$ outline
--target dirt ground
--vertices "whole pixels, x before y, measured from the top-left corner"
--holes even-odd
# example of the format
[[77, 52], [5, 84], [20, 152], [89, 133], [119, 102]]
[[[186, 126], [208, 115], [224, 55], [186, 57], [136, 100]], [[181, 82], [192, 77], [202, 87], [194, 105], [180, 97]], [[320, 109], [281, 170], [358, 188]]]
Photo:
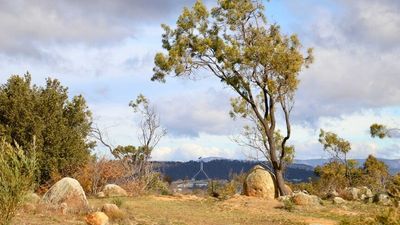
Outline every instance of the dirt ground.
[[[283, 203], [276, 200], [266, 200], [242, 196], [236, 196], [228, 200], [222, 201], [211, 198], [198, 197], [193, 195], [180, 195], [176, 196], [153, 196], [117, 198], [88, 199], [93, 210], [99, 210], [104, 203], [118, 203], [124, 214], [118, 218], [111, 220], [112, 224], [125, 225], [264, 225], [273, 224], [280, 225], [299, 224], [330, 225], [339, 224], [340, 219], [350, 216], [361, 216], [363, 212], [367, 212], [374, 206], [350, 205], [337, 206], [330, 203], [326, 203], [322, 206], [314, 207], [296, 207], [290, 212], [283, 207]], [[42, 224], [46, 225], [71, 224], [85, 224], [84, 219], [86, 212], [70, 213], [63, 215], [59, 210], [50, 210], [43, 206], [37, 205], [25, 205], [16, 215], [12, 223], [14, 225], [25, 225]]]

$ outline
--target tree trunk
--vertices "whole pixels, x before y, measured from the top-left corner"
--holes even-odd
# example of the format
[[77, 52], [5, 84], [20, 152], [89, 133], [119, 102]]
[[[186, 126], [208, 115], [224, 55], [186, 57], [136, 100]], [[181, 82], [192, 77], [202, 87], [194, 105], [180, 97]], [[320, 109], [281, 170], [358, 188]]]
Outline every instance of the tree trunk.
[[283, 174], [283, 171], [281, 170], [275, 169], [274, 172], [276, 180], [276, 184], [278, 189], [278, 192], [280, 196], [284, 196], [290, 194], [285, 185]]

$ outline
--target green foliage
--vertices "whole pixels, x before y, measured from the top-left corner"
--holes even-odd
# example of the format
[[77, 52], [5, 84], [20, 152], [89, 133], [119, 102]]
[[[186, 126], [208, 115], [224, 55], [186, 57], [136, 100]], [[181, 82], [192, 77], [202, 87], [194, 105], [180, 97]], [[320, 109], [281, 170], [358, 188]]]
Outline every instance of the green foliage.
[[396, 201], [400, 201], [400, 173], [397, 174], [391, 177], [389, 181], [387, 186], [387, 190], [390, 196], [396, 199], [398, 200]]
[[347, 177], [346, 174], [346, 165], [336, 160], [327, 163], [321, 166], [317, 166], [314, 171], [317, 176], [319, 176], [319, 179], [315, 180], [305, 186], [307, 187], [303, 188], [310, 193], [322, 196], [329, 192], [333, 190], [339, 191], [349, 186], [364, 185], [363, 178], [363, 171], [359, 167], [357, 161], [353, 160], [347, 160]]
[[344, 175], [348, 181], [348, 185], [353, 185], [352, 175], [350, 169], [351, 171], [351, 167], [354, 167], [356, 162], [349, 162], [347, 159], [347, 154], [351, 149], [351, 143], [346, 140], [342, 138], [341, 138], [336, 134], [332, 132], [325, 132], [322, 128], [320, 131], [319, 137], [319, 141], [323, 146], [325, 151], [326, 151], [332, 155], [333, 159], [333, 160], [338, 162], [344, 165], [345, 171], [344, 170]]
[[369, 155], [365, 162], [363, 168], [364, 178], [363, 180], [368, 187], [374, 191], [377, 192], [385, 191], [385, 187], [390, 175], [388, 169], [387, 165], [383, 162], [378, 160], [378, 159], [371, 155]]
[[142, 161], [148, 158], [151, 152], [149, 149], [143, 146], [137, 147], [130, 145], [126, 146], [117, 146], [112, 152], [114, 156], [117, 156], [117, 158], [124, 159], [125, 159], [131, 162], [129, 163], [134, 163], [140, 161]]
[[387, 127], [381, 124], [380, 124], [375, 123], [370, 126], [370, 131], [371, 137], [380, 137], [378, 138], [382, 139], [388, 136], [388, 131]]
[[[248, 118], [251, 124], [245, 131], [246, 146], [261, 152], [265, 155], [267, 160], [272, 162], [277, 179], [279, 188], [284, 195], [285, 193], [283, 174], [287, 161], [293, 157], [286, 157], [294, 152], [292, 147], [287, 147], [286, 143], [291, 136], [290, 115], [294, 100], [294, 95], [300, 81], [298, 77], [301, 70], [312, 62], [312, 49], [307, 50], [307, 56], [303, 56], [301, 44], [296, 35], [289, 36], [281, 34], [279, 25], [267, 23], [262, 1], [234, 0], [219, 0], [217, 6], [209, 10], [201, 1], [197, 1], [191, 9], [185, 8], [177, 20], [175, 29], [162, 24], [165, 32], [162, 37], [162, 46], [167, 53], [157, 53], [154, 60], [155, 64], [152, 80], [165, 81], [165, 77], [170, 74], [180, 77], [188, 77], [196, 75], [195, 71], [199, 69], [207, 70], [238, 94], [238, 98], [232, 100], [232, 109], [231, 116]], [[285, 133], [279, 144], [275, 140], [276, 122], [275, 114], [279, 111], [284, 115]]]
[[283, 202], [284, 206], [283, 207], [284, 209], [290, 212], [294, 211], [296, 207], [294, 203], [290, 197], [289, 199], [285, 199]]
[[91, 121], [91, 115], [82, 96], [75, 96], [71, 99], [68, 98], [67, 88], [63, 87], [58, 80], [47, 79], [45, 87], [31, 86], [31, 77], [28, 72], [24, 77], [14, 75], [10, 77], [6, 83], [0, 86], [0, 137], [5, 138], [9, 142], [15, 141], [20, 144], [23, 149], [31, 149], [32, 137], [36, 137], [36, 148], [40, 173], [39, 177], [41, 184], [51, 179], [52, 174], [57, 174], [61, 176], [68, 176], [79, 170], [88, 160], [93, 143], [88, 141], [87, 137], [90, 131]]
[[324, 150], [329, 152], [335, 159], [340, 160], [344, 163], [344, 158], [349, 151], [351, 150], [351, 146], [349, 142], [342, 138], [341, 138], [336, 134], [332, 132], [326, 132], [322, 129], [320, 130], [319, 141], [322, 145], [323, 143]]
[[16, 143], [14, 147], [1, 138], [0, 143], [0, 224], [9, 224], [15, 212], [27, 193], [33, 189], [36, 173], [36, 161], [34, 149], [32, 149], [26, 154]]
[[345, 165], [337, 161], [332, 161], [322, 166], [318, 166], [315, 168], [315, 172], [318, 177], [319, 175], [319, 187], [323, 188], [324, 190], [323, 191], [335, 190], [339, 190], [344, 189], [347, 185], [348, 187], [348, 181], [346, 177], [345, 176], [345, 172], [346, 170]]
[[381, 139], [388, 137], [390, 138], [394, 137], [398, 137], [400, 134], [400, 129], [398, 128], [388, 128], [387, 126], [380, 124], [375, 123], [370, 126], [370, 131], [371, 137], [378, 137]]
[[148, 174], [148, 179], [149, 181], [147, 186], [147, 190], [151, 192], [155, 192], [159, 193], [163, 195], [169, 195], [170, 193], [169, 186], [167, 182], [163, 181], [162, 177], [161, 177], [160, 173], [153, 173], [155, 172]]
[[209, 181], [209, 182], [207, 191], [208, 195], [219, 199], [221, 200], [225, 200], [228, 199], [236, 194], [238, 186], [238, 183], [234, 180], [232, 180], [226, 183], [215, 180], [214, 180]]

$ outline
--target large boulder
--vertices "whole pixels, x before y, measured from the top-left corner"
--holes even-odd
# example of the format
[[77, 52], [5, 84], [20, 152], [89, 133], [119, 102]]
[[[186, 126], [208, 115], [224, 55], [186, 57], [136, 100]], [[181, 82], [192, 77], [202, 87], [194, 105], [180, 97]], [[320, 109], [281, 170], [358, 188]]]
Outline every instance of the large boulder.
[[83, 189], [78, 181], [72, 178], [66, 177], [57, 182], [46, 192], [41, 201], [44, 203], [54, 205], [58, 207], [63, 203], [66, 203], [70, 209], [88, 209], [88, 202], [85, 193]]
[[107, 184], [102, 191], [106, 197], [123, 197], [128, 196], [128, 194], [124, 189], [119, 186], [115, 184]]
[[243, 194], [249, 196], [258, 197], [262, 198], [273, 199], [277, 197], [277, 189], [275, 184], [273, 175], [262, 167], [263, 166], [256, 165], [255, 167], [251, 169], [250, 173], [247, 176], [244, 182], [243, 187]]
[[318, 196], [312, 195], [307, 194], [303, 192], [295, 192], [297, 193], [293, 193], [292, 200], [294, 204], [304, 206], [318, 206], [321, 204], [321, 200]]
[[85, 220], [88, 225], [108, 225], [109, 221], [109, 219], [107, 215], [103, 212], [95, 212], [86, 216]]

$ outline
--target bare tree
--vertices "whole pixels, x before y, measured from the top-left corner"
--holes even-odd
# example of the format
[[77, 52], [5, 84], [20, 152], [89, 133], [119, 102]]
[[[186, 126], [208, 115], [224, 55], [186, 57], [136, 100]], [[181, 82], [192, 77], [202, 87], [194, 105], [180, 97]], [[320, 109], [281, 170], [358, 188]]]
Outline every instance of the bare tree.
[[123, 165], [126, 171], [126, 175], [120, 178], [122, 182], [135, 181], [140, 181], [143, 188], [146, 188], [151, 180], [150, 178], [153, 170], [150, 162], [151, 154], [154, 149], [162, 138], [167, 134], [166, 130], [161, 126], [160, 119], [155, 107], [149, 103], [148, 99], [144, 95], [140, 94], [135, 100], [130, 102], [129, 106], [133, 108], [134, 112], [139, 114], [140, 118], [141, 118], [138, 124], [138, 136], [139, 146], [128, 145], [124, 146], [119, 145], [115, 147], [109, 142], [106, 134], [96, 125], [92, 127], [91, 136], [105, 146], [115, 158], [119, 160]]

